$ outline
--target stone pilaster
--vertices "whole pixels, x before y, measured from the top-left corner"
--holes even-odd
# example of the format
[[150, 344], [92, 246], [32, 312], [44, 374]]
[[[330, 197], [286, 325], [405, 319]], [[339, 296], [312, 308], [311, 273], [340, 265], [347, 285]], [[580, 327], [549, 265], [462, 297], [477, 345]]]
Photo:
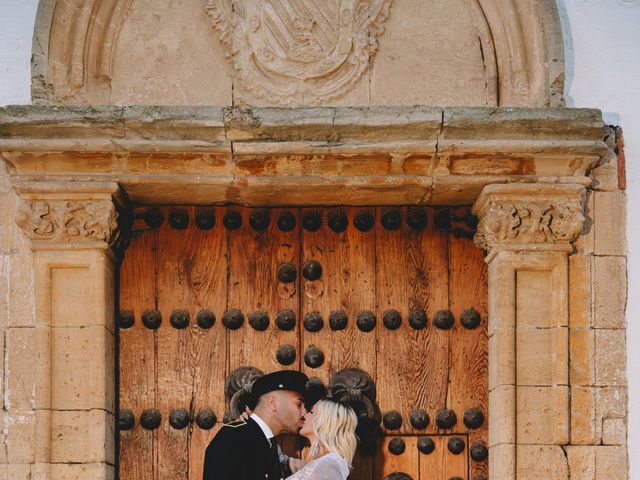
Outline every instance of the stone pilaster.
[[494, 184], [484, 188], [472, 210], [480, 218], [475, 242], [486, 251], [489, 268], [489, 437], [491, 478], [503, 480], [525, 480], [532, 479], [565, 480], [569, 476], [566, 458], [563, 448], [570, 440], [569, 343], [569, 299], [568, 254], [573, 251], [573, 243], [582, 231], [584, 219], [583, 210], [584, 187], [577, 185], [539, 184]]
[[15, 219], [31, 242], [34, 266], [35, 323], [32, 329], [24, 329], [21, 345], [25, 355], [21, 362], [17, 357], [9, 360], [13, 364], [25, 366], [19, 378], [23, 385], [32, 385], [32, 392], [27, 400], [33, 422], [30, 432], [33, 451], [31, 473], [40, 479], [114, 479], [115, 451], [115, 324], [114, 320], [116, 261], [115, 251], [121, 243], [119, 212], [118, 185], [114, 183], [21, 183], [17, 189], [23, 202]]

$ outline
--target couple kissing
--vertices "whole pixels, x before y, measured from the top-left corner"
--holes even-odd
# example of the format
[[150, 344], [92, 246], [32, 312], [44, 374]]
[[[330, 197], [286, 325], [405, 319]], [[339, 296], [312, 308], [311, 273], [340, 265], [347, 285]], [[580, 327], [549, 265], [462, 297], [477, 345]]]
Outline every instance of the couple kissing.
[[[203, 480], [347, 480], [357, 445], [356, 429], [358, 417], [351, 408], [333, 400], [327, 399], [318, 400], [314, 405], [305, 405], [308, 377], [300, 372], [287, 370], [270, 373], [257, 379], [252, 388], [252, 394], [256, 403], [253, 412], [246, 417], [224, 425], [206, 449]], [[308, 463], [303, 460], [289, 457], [281, 453], [275, 439], [282, 433], [299, 434], [307, 439], [310, 444]]]

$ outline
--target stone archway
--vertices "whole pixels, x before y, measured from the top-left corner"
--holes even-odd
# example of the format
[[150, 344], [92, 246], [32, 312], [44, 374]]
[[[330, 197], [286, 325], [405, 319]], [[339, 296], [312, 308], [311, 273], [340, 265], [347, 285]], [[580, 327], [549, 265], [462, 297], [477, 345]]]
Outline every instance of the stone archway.
[[[320, 204], [450, 204], [472, 204], [480, 220], [477, 243], [489, 251], [489, 410], [504, 412], [489, 418], [490, 471], [493, 479], [568, 478], [568, 465], [563, 449], [570, 441], [569, 351], [569, 297], [581, 294], [569, 288], [569, 256], [584, 224], [584, 194], [590, 169], [609, 152], [602, 139], [605, 127], [594, 110], [520, 110], [446, 109], [335, 109], [329, 119], [323, 109], [291, 110], [153, 109], [13, 107], [3, 111], [7, 131], [0, 147], [16, 188], [24, 201], [19, 223], [33, 243], [38, 327], [34, 340], [43, 360], [34, 367], [38, 385], [34, 398], [42, 414], [36, 417], [41, 478], [111, 478], [114, 461], [114, 255], [130, 203], [240, 203], [250, 205], [304, 205], [311, 191]], [[366, 165], [372, 156], [388, 160], [376, 163], [376, 168], [343, 169], [344, 164]], [[268, 157], [270, 169], [253, 169], [254, 159]], [[88, 448], [74, 449], [80, 435]], [[339, 118], [360, 120], [340, 123]], [[540, 295], [551, 300], [541, 304]]]
[[[466, 104], [496, 106], [563, 107], [564, 69], [564, 55], [562, 34], [555, 0], [547, 0], [540, 2], [523, 2], [515, 0], [465, 0], [466, 11], [475, 29], [484, 71], [480, 82], [486, 83], [486, 100]], [[134, 0], [82, 1], [43, 0], [39, 6], [34, 35], [32, 85], [33, 98], [35, 102], [104, 104], [112, 103], [111, 84], [119, 34], [133, 5]], [[226, 81], [221, 78], [209, 88], [226, 88]], [[435, 104], [458, 104], [453, 97]], [[205, 18], [205, 4], [195, 6]], [[230, 96], [228, 100], [216, 104], [229, 105], [232, 101]], [[361, 98], [355, 97], [355, 103], [350, 104], [363, 104]], [[149, 103], [141, 96], [138, 103]], [[212, 6], [220, 0], [209, 0]], [[411, 103], [428, 103], [423, 100]], [[458, 71], [457, 76], [466, 74]], [[317, 104], [327, 105], [326, 101]]]

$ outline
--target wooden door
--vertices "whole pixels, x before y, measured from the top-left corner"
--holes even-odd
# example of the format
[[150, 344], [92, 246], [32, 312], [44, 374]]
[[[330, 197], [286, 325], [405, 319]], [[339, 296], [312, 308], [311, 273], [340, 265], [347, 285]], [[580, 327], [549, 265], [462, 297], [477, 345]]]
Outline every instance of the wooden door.
[[[468, 210], [405, 207], [253, 209], [231, 206], [138, 208], [132, 240], [120, 270], [119, 325], [119, 471], [121, 480], [200, 479], [204, 449], [217, 431], [228, 408], [224, 394], [224, 382], [230, 372], [241, 366], [253, 366], [265, 372], [283, 368], [299, 369], [327, 384], [336, 371], [355, 366], [367, 372], [377, 385], [376, 401], [383, 418], [374, 453], [358, 453], [350, 479], [474, 479], [487, 477], [487, 376], [486, 267], [481, 254], [470, 239], [469, 229], [452, 228], [458, 219], [468, 219]], [[348, 320], [338, 328], [329, 319], [337, 312]], [[277, 320], [285, 312], [296, 320], [287, 326]], [[278, 271], [287, 264], [290, 278], [279, 278]], [[295, 454], [300, 445], [294, 440], [284, 445]], [[356, 321], [366, 317], [369, 328]]]

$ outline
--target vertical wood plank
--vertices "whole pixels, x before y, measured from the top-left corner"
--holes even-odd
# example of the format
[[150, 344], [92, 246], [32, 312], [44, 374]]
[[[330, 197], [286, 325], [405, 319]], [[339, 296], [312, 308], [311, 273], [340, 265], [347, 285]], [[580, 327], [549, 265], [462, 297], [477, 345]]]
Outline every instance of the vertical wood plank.
[[[418, 437], [412, 436], [404, 436], [400, 437], [388, 436], [384, 438], [381, 451], [376, 458], [376, 468], [375, 479], [383, 479], [388, 475], [395, 472], [401, 472], [407, 474], [414, 480], [418, 480], [420, 472], [419, 461], [419, 453], [416, 446]], [[389, 450], [389, 443], [395, 438], [401, 438], [405, 443], [405, 451], [399, 455], [392, 454]]]
[[[226, 349], [227, 333], [221, 321], [222, 314], [227, 309], [227, 273], [228, 269], [227, 252], [227, 235], [222, 223], [224, 208], [219, 207], [205, 209], [215, 215], [215, 226], [209, 230], [201, 230], [191, 225], [193, 239], [192, 260], [187, 285], [191, 296], [189, 305], [191, 317], [189, 332], [191, 336], [189, 356], [190, 374], [192, 381], [191, 406], [193, 419], [203, 409], [212, 409], [218, 420], [216, 426], [210, 430], [201, 429], [194, 421], [191, 425], [189, 451], [189, 480], [201, 480], [204, 463], [204, 454], [206, 447], [220, 427], [225, 410], [224, 383], [229, 369]], [[196, 320], [198, 313], [206, 309], [214, 313], [216, 321], [209, 329], [199, 327]]]
[[[214, 312], [219, 318], [226, 307], [226, 233], [220, 224], [221, 216], [218, 212], [217, 225], [209, 231], [197, 229], [194, 224], [195, 208], [187, 207], [189, 226], [183, 230], [172, 228], [166, 220], [158, 231], [158, 306], [164, 320], [157, 334], [158, 379], [157, 383], [158, 399], [157, 404], [163, 419], [162, 426], [158, 429], [159, 441], [158, 469], [161, 478], [184, 479], [201, 477], [204, 449], [214, 432], [202, 430], [193, 423], [183, 429], [176, 429], [169, 424], [169, 415], [173, 409], [182, 408], [187, 410], [193, 418], [200, 408], [211, 408], [221, 419], [224, 412], [224, 381], [227, 370], [226, 361], [226, 333], [218, 320], [211, 329], [200, 329], [196, 320], [199, 311], [206, 308]], [[187, 311], [190, 324], [185, 328], [175, 328], [170, 321], [172, 313], [179, 310]], [[164, 215], [167, 220], [175, 208], [164, 208]]]
[[156, 255], [156, 232], [145, 227], [144, 222], [136, 221], [133, 232], [133, 238], [120, 267], [119, 311], [132, 311], [136, 323], [128, 329], [119, 329], [119, 407], [121, 411], [127, 409], [131, 410], [135, 416], [136, 423], [133, 429], [120, 432], [120, 479], [151, 480], [157, 477], [157, 471], [154, 475], [156, 445], [154, 432], [142, 428], [139, 421], [141, 412], [145, 409], [154, 408], [156, 400], [155, 369], [155, 332], [146, 328], [141, 321], [141, 315], [145, 310], [156, 308], [156, 285], [155, 281]]
[[[469, 480], [466, 458], [467, 447], [465, 447], [465, 451], [458, 455], [454, 455], [448, 450], [447, 443], [451, 436], [430, 436], [435, 445], [435, 449], [429, 454], [419, 454], [419, 464], [420, 480], [445, 480], [455, 476], [458, 476], [465, 480]], [[463, 437], [466, 443], [466, 436]]]
[[[310, 212], [319, 212], [322, 217], [322, 226], [315, 232], [302, 230], [302, 265], [315, 259], [322, 267], [322, 277], [314, 281], [302, 279], [302, 301], [301, 325], [307, 313], [317, 312], [323, 317], [324, 325], [320, 331], [310, 332], [301, 326], [302, 346], [306, 349], [313, 345], [319, 348], [324, 354], [324, 363], [318, 368], [310, 368], [302, 361], [302, 370], [310, 377], [318, 377], [327, 385], [333, 374], [342, 369], [356, 367], [366, 371], [376, 382], [376, 355], [377, 333], [380, 327], [380, 318], [374, 331], [364, 332], [356, 327], [356, 316], [359, 311], [369, 310], [377, 314], [375, 284], [375, 226], [367, 232], [361, 232], [353, 226], [353, 217], [364, 209], [375, 215], [374, 209], [350, 208], [338, 209], [312, 208], [303, 209], [302, 216]], [[350, 478], [356, 480], [371, 480], [374, 468], [374, 457], [358, 453], [354, 461], [354, 469]], [[348, 226], [344, 232], [334, 232], [327, 226], [327, 219], [331, 212], [343, 212], [348, 217]], [[342, 330], [331, 330], [329, 323], [330, 312], [342, 310], [348, 318], [346, 328]]]
[[[450, 308], [456, 319], [455, 325], [452, 331], [451, 350], [452, 357], [451, 370], [451, 379], [449, 391], [449, 407], [455, 411], [459, 420], [456, 430], [460, 432], [468, 432], [471, 445], [477, 442], [487, 445], [488, 408], [487, 410], [488, 386], [487, 288], [487, 267], [481, 250], [468, 238], [457, 238], [450, 234], [449, 246], [450, 254], [450, 281], [451, 287]], [[483, 412], [485, 419], [483, 425], [477, 429], [467, 429], [462, 421], [464, 411], [470, 408], [478, 408]], [[461, 325], [460, 318], [463, 310], [474, 308], [480, 315], [481, 321], [479, 326], [474, 329], [466, 329]], [[478, 462], [468, 459], [472, 478], [476, 476], [487, 476], [488, 466], [486, 461]], [[461, 216], [467, 213], [466, 209], [460, 208], [453, 211], [455, 215]]]
[[[299, 300], [298, 289], [300, 275], [299, 256], [300, 246], [298, 217], [294, 229], [287, 232], [281, 231], [277, 225], [278, 215], [284, 211], [289, 211], [297, 217], [299, 212], [295, 209], [269, 209], [270, 220], [269, 227], [263, 231], [256, 231], [250, 226], [249, 219], [250, 215], [255, 209], [236, 207], [229, 207], [229, 211], [240, 211], [242, 218], [242, 226], [238, 229], [228, 231], [229, 245], [229, 274], [228, 307], [240, 309], [246, 318], [242, 327], [229, 333], [229, 347], [230, 371], [241, 366], [254, 366], [266, 373], [276, 370], [287, 369], [299, 369], [301, 354], [300, 350], [298, 326], [289, 331], [279, 330], [275, 323], [276, 315], [282, 310], [291, 310], [299, 317]], [[295, 282], [287, 284], [279, 284], [277, 277], [278, 266], [283, 263], [290, 263], [296, 267], [297, 275]], [[281, 345], [292, 345], [296, 351], [296, 360], [290, 366], [281, 365], [276, 358], [276, 352]], [[263, 331], [256, 330], [249, 325], [248, 315], [262, 310], [267, 313], [270, 321], [267, 329]]]
[[[433, 220], [432, 209], [428, 211], [428, 226], [422, 231], [412, 230], [404, 220], [399, 230], [387, 230], [381, 226], [381, 217], [388, 209], [378, 208], [376, 253], [377, 257], [377, 284], [380, 324], [378, 336], [378, 391], [380, 407], [383, 413], [390, 410], [398, 410], [403, 416], [402, 428], [389, 433], [436, 433], [434, 413], [445, 406], [446, 401], [449, 363], [449, 332], [437, 329], [430, 323], [437, 310], [447, 309], [449, 283], [447, 249], [447, 235], [436, 230]], [[425, 430], [414, 430], [409, 421], [409, 413], [417, 409], [423, 409], [431, 415], [431, 422]], [[408, 317], [410, 312], [417, 309], [426, 311], [429, 321], [428, 326], [420, 331], [409, 326]], [[403, 324], [396, 330], [391, 330], [381, 325], [385, 311], [394, 309], [401, 314]], [[408, 209], [399, 209], [406, 221]]]
[[[302, 322], [306, 313], [319, 312], [325, 322], [323, 328], [317, 332], [310, 332], [301, 326], [302, 345], [305, 349], [314, 344], [323, 351], [326, 361], [318, 368], [310, 368], [302, 362], [302, 370], [311, 377], [318, 377], [326, 384], [334, 373], [340, 369], [355, 367], [363, 369], [376, 381], [376, 346], [377, 332], [380, 327], [380, 318], [374, 331], [364, 332], [356, 327], [356, 316], [359, 311], [370, 310], [376, 314], [375, 272], [375, 227], [367, 232], [362, 232], [353, 227], [353, 216], [365, 208], [343, 208], [350, 222], [345, 232], [337, 233], [328, 228], [326, 219], [332, 210], [315, 208], [316, 209], [303, 209], [303, 214], [313, 211], [321, 212], [323, 219], [322, 227], [314, 232], [303, 230], [302, 265], [311, 260], [318, 261], [322, 267], [322, 277], [314, 281], [302, 280]], [[348, 319], [346, 329], [333, 331], [329, 325], [329, 314], [335, 310], [341, 310], [346, 313]], [[368, 209], [373, 215], [374, 209]]]
[[[156, 332], [157, 370], [157, 407], [162, 417], [162, 422], [158, 430], [158, 466], [159, 478], [170, 478], [178, 480], [188, 479], [189, 453], [188, 429], [178, 430], [169, 425], [169, 416], [172, 410], [178, 408], [189, 408], [191, 399], [191, 390], [188, 359], [190, 348], [190, 335], [187, 329], [175, 329], [170, 322], [170, 317], [173, 310], [189, 309], [191, 297], [187, 284], [188, 271], [191, 267], [192, 233], [190, 229], [176, 230], [169, 225], [168, 218], [173, 209], [169, 207], [162, 209], [165, 220], [158, 230], [158, 251], [157, 255], [158, 269], [158, 309], [162, 316], [162, 323]], [[187, 209], [190, 213], [189, 218], [192, 222], [192, 209]]]

